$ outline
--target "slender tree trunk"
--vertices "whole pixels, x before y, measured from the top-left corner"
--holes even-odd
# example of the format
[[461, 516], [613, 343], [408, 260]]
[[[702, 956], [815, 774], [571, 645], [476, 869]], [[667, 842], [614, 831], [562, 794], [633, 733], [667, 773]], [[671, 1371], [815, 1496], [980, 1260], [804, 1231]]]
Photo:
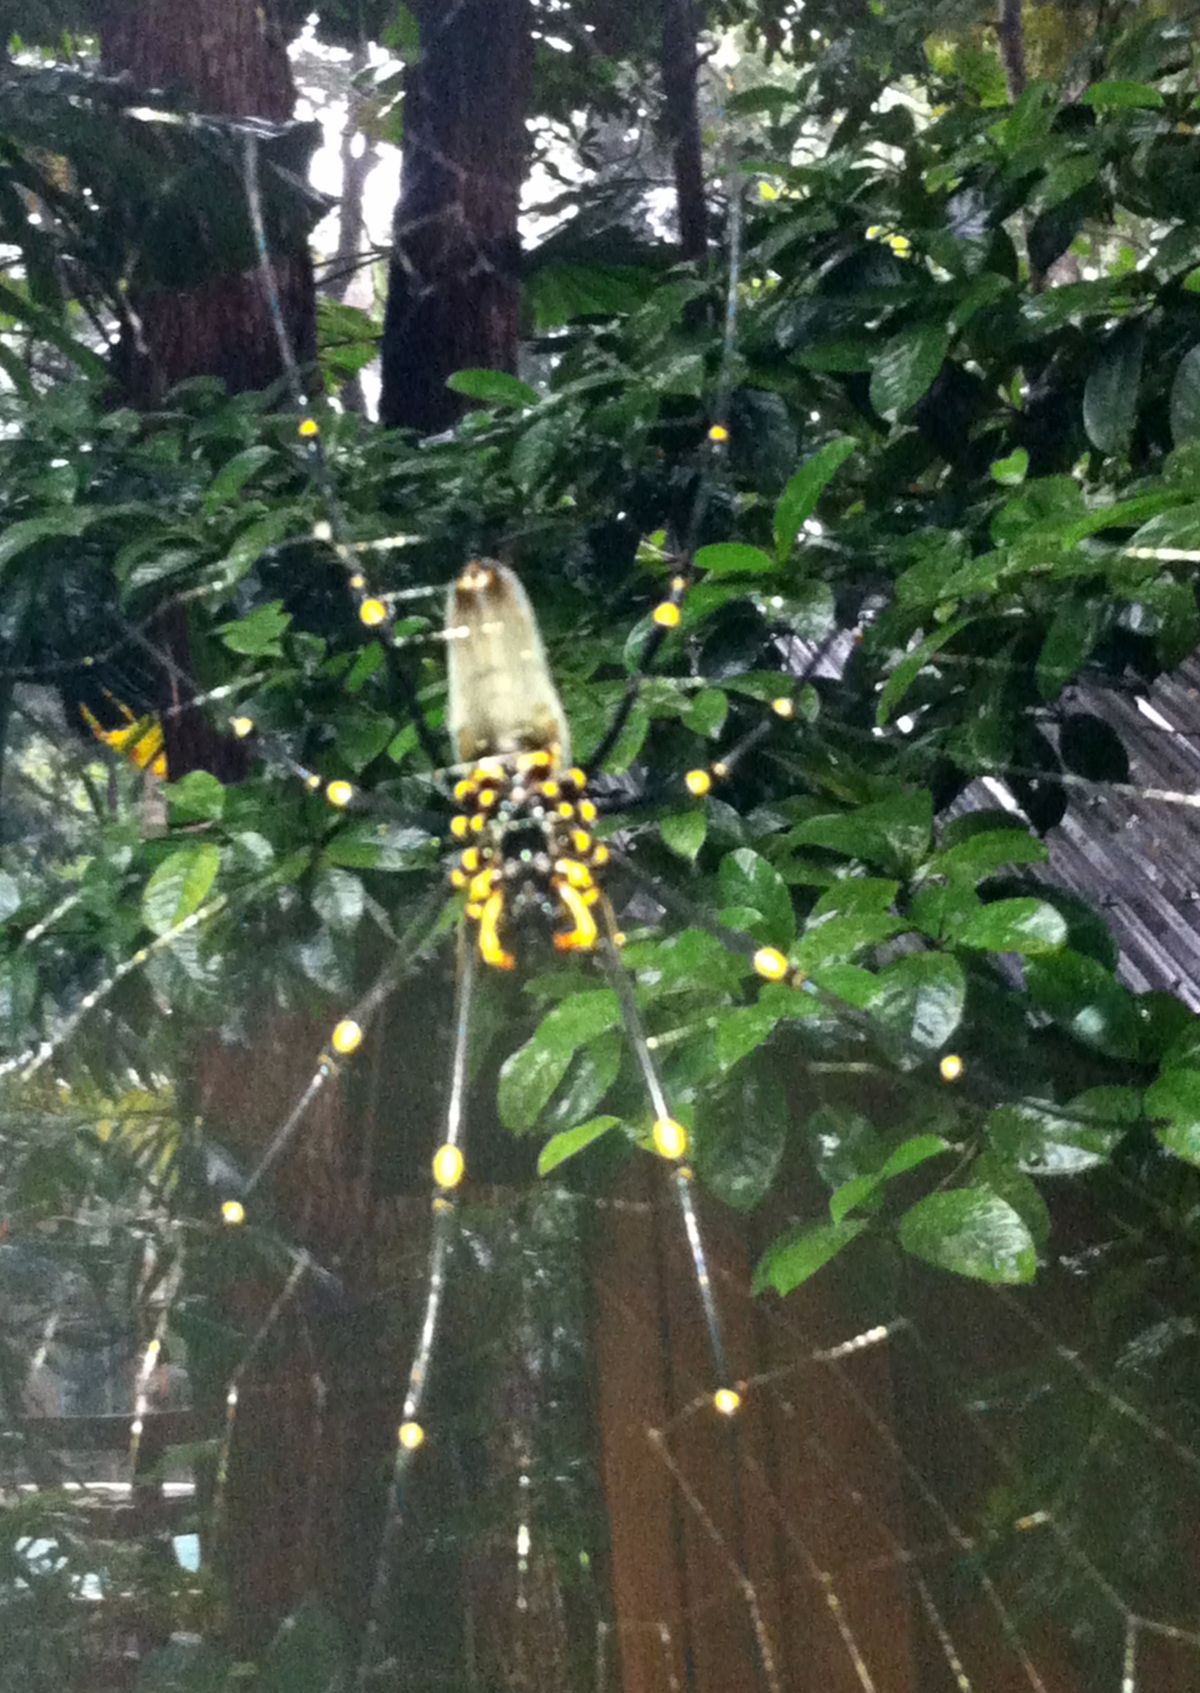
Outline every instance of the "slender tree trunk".
[[406, 81], [406, 127], [401, 191], [395, 219], [383, 348], [382, 422], [431, 434], [451, 426], [461, 413], [463, 401], [445, 387], [448, 376], [463, 368], [515, 369], [519, 342], [519, 205], [526, 153], [525, 125], [532, 64], [530, 0], [421, 0], [412, 6], [421, 28], [421, 56], [409, 69]]
[[1009, 99], [1014, 102], [1025, 92], [1027, 77], [1022, 12], [1022, 0], [1000, 0], [996, 29], [1000, 55], [1004, 71]]
[[680, 244], [684, 259], [703, 259], [707, 249], [707, 215], [697, 97], [697, 41], [696, 18], [692, 0], [663, 0], [661, 66], [667, 123], [672, 153]]

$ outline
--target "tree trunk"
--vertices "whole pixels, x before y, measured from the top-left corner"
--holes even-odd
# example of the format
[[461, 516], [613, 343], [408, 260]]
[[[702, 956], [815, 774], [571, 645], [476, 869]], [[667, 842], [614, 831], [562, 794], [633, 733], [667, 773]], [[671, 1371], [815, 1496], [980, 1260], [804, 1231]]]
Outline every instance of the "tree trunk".
[[663, 0], [661, 65], [667, 124], [672, 153], [680, 244], [684, 259], [703, 259], [707, 250], [707, 221], [696, 81], [698, 60], [695, 11], [691, 0]]
[[401, 191], [395, 218], [383, 343], [381, 421], [433, 434], [452, 425], [461, 413], [463, 400], [445, 387], [448, 376], [463, 368], [516, 369], [519, 340], [519, 205], [526, 151], [525, 123], [532, 66], [530, 0], [422, 0], [412, 6], [421, 26], [421, 57], [409, 67], [406, 80], [406, 123]]
[[[265, 5], [252, 0], [103, 0], [100, 10], [101, 58], [106, 74], [127, 76], [140, 88], [182, 90], [197, 110], [209, 114], [289, 122], [296, 98], [284, 41]], [[196, 375], [218, 377], [233, 392], [256, 390], [280, 379], [283, 363], [260, 277], [255, 271], [213, 278], [193, 289], [140, 292], [129, 301], [137, 338], [125, 334], [120, 351], [121, 377], [132, 402], [143, 407], [157, 405], [173, 386]], [[225, 780], [238, 780], [246, 771], [244, 747], [216, 733], [202, 712], [190, 709], [179, 678], [194, 674], [186, 610], [176, 605], [163, 613], [154, 635], [171, 662], [164, 666], [160, 703], [168, 768], [172, 780], [202, 768]], [[315, 356], [315, 302], [310, 255], [305, 247], [272, 255], [285, 321], [296, 357], [304, 364]]]
[[[354, 50], [349, 67], [350, 87], [340, 147], [341, 185], [337, 246], [331, 261], [331, 282], [327, 285], [329, 294], [342, 303], [356, 304], [355, 295], [359, 290], [362, 265], [361, 258], [365, 237], [364, 199], [366, 182], [378, 158], [376, 144], [360, 128], [357, 118], [361, 104], [353, 80], [365, 70], [369, 62], [367, 42], [360, 39]], [[356, 373], [341, 390], [339, 397], [344, 409], [365, 417], [367, 409], [360, 373]], [[365, 278], [366, 307], [373, 305], [373, 262]], [[356, 138], [363, 142], [360, 152], [355, 150]]]

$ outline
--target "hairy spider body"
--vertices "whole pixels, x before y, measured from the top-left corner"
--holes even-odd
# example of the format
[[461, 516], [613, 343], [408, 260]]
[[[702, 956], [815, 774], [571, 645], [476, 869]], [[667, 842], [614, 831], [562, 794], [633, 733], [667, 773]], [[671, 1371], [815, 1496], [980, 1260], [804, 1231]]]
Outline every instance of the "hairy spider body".
[[593, 873], [608, 861], [608, 849], [589, 832], [598, 810], [588, 795], [586, 772], [569, 764], [569, 730], [530, 602], [512, 569], [491, 561], [473, 561], [454, 581], [448, 596], [449, 716], [455, 751], [473, 767], [455, 786], [451, 835], [465, 844], [449, 874], [452, 886], [467, 893], [466, 911], [482, 961], [495, 969], [515, 969], [512, 933], [531, 915], [552, 926], [554, 948], [566, 952], [595, 950], [600, 935], [592, 909], [602, 896]]

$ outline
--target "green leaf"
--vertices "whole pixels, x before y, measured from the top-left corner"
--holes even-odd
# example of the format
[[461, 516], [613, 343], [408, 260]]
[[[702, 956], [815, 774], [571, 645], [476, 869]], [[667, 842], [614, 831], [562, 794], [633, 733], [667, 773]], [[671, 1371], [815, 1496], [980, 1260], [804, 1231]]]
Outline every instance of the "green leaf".
[[766, 929], [766, 938], [785, 950], [795, 936], [795, 916], [790, 892], [776, 869], [766, 860], [749, 848], [739, 848], [723, 857], [719, 870], [719, 885], [723, 904], [730, 907], [748, 907], [762, 915]]
[[1116, 455], [1124, 452], [1132, 434], [1137, 414], [1145, 334], [1144, 326], [1138, 322], [1120, 325], [1100, 350], [1085, 384], [1083, 404], [1084, 427], [1091, 443], [1102, 452]]
[[455, 392], [493, 406], [527, 408], [538, 404], [539, 396], [535, 390], [523, 381], [505, 372], [486, 369], [468, 369], [453, 374], [447, 379], [446, 386]]
[[200, 907], [212, 887], [220, 866], [220, 850], [213, 842], [175, 849], [159, 864], [144, 888], [141, 900], [141, 913], [148, 927], [161, 936], [176, 927]]
[[1139, 108], [1161, 108], [1164, 104], [1164, 98], [1160, 90], [1152, 85], [1140, 82], [1121, 80], [1108, 80], [1095, 83], [1082, 94], [1081, 103], [1099, 111]]
[[697, 808], [663, 817], [660, 821], [659, 828], [663, 841], [674, 854], [690, 862], [695, 859], [704, 842], [707, 830], [707, 821], [703, 809]]
[[906, 873], [926, 854], [932, 833], [932, 799], [929, 790], [915, 788], [863, 806], [851, 812], [808, 819], [791, 832], [789, 844], [821, 846], [845, 856]]
[[719, 1017], [716, 1032], [716, 1052], [719, 1068], [729, 1070], [769, 1040], [780, 1021], [817, 1014], [816, 998], [779, 985], [767, 985], [750, 1004], [724, 1011]]
[[948, 332], [939, 325], [926, 323], [912, 326], [901, 331], [889, 341], [875, 363], [870, 382], [870, 402], [880, 416], [889, 421], [895, 421], [915, 404], [927, 391], [941, 370], [949, 348]]
[[896, 665], [881, 692], [876, 711], [876, 725], [882, 727], [888, 722], [895, 707], [908, 691], [933, 654], [948, 643], [970, 623], [970, 617], [960, 617], [954, 619], [928, 636]]
[[247, 448], [236, 454], [224, 464], [214, 477], [205, 494], [205, 506], [210, 512], [225, 503], [234, 501], [242, 488], [255, 474], [276, 456], [275, 449], [266, 445], [258, 444]]
[[777, 558], [785, 559], [807, 519], [812, 516], [821, 495], [840, 467], [857, 449], [857, 441], [849, 437], [841, 437], [825, 444], [791, 477], [776, 505], [774, 517], [774, 532]]
[[330, 927], [341, 933], [350, 933], [357, 927], [365, 908], [365, 890], [359, 877], [344, 869], [327, 866], [318, 871], [311, 896], [313, 908]]
[[282, 656], [281, 638], [291, 623], [291, 615], [284, 610], [280, 600], [261, 607], [235, 622], [219, 626], [218, 631], [226, 647], [235, 652], [249, 656]]
[[919, 953], [903, 957], [879, 972], [877, 983], [869, 1008], [874, 1015], [918, 1047], [936, 1051], [946, 1044], [959, 1026], [965, 1005], [966, 985], [961, 966], [952, 957], [934, 953]]
[[845, 1220], [838, 1223], [821, 1223], [809, 1226], [783, 1237], [767, 1249], [754, 1271], [752, 1291], [757, 1294], [770, 1289], [784, 1297], [810, 1278], [861, 1234], [867, 1223], [861, 1220]]
[[1051, 956], [1032, 959], [1026, 967], [1026, 985], [1034, 1001], [1082, 1043], [1114, 1057], [1133, 1057], [1138, 1050], [1139, 1030], [1136, 1007], [1131, 995], [1102, 964], [1077, 952], [1066, 949]]
[[1066, 921], [1052, 905], [1035, 897], [1019, 897], [992, 902], [985, 905], [956, 929], [953, 937], [956, 945], [994, 952], [1009, 952], [1032, 956], [1059, 950], [1066, 944], [1068, 929]]
[[1064, 1107], [1033, 1102], [997, 1107], [987, 1119], [987, 1134], [999, 1153], [1033, 1176], [1077, 1175], [1108, 1160], [1130, 1122], [1140, 1117], [1140, 1099], [1135, 1089], [1099, 1088], [1082, 1093]]
[[223, 815], [226, 797], [225, 787], [216, 777], [205, 771], [195, 770], [176, 782], [165, 785], [164, 791], [172, 824], [183, 824], [218, 820]]
[[927, 871], [955, 879], [961, 878], [977, 882], [1010, 865], [1048, 862], [1049, 852], [1044, 842], [1024, 829], [987, 829], [944, 848], [928, 860]]
[[1181, 361], [1171, 387], [1169, 409], [1172, 439], [1175, 445], [1200, 437], [1200, 344], [1190, 349]]
[[1003, 486], [1013, 486], [1021, 484], [1024, 480], [1029, 468], [1029, 455], [1026, 449], [1018, 447], [1009, 455], [993, 462], [990, 467], [990, 474], [993, 480]]
[[501, 1068], [497, 1097], [501, 1119], [506, 1127], [519, 1133], [532, 1128], [564, 1077], [578, 1048], [615, 1026], [620, 1018], [619, 1001], [611, 989], [580, 991], [548, 1011], [532, 1038], [508, 1057]]
[[300, 522], [288, 507], [279, 507], [269, 511], [240, 532], [227, 552], [211, 572], [214, 585], [230, 587], [243, 578], [263, 554], [289, 534], [295, 534]]
[[728, 697], [722, 689], [707, 688], [701, 690], [689, 703], [683, 714], [683, 722], [692, 733], [710, 738], [719, 734], [725, 723], [728, 713]]
[[541, 1149], [537, 1163], [537, 1174], [543, 1178], [620, 1124], [620, 1119], [614, 1116], [602, 1115], [553, 1136]]
[[1105, 608], [1100, 601], [1074, 594], [1061, 596], [1043, 642], [1036, 665], [1038, 685], [1043, 698], [1054, 699], [1079, 670], [1098, 640], [1105, 618]]
[[767, 553], [755, 547], [739, 543], [719, 543], [699, 548], [694, 561], [697, 569], [714, 576], [757, 574], [770, 573], [775, 567], [774, 561]]
[[1030, 1230], [1015, 1208], [987, 1186], [936, 1192], [919, 1201], [900, 1221], [899, 1240], [906, 1251], [941, 1269], [991, 1284], [1014, 1285], [1031, 1282], [1036, 1272], [1036, 1249]]
[[882, 1186], [952, 1148], [942, 1136], [930, 1133], [910, 1137], [895, 1149], [878, 1171], [854, 1178], [837, 1189], [830, 1197], [830, 1213], [834, 1223], [840, 1223], [850, 1210], [857, 1208], [877, 1195]]
[[696, 1137], [696, 1167], [706, 1189], [724, 1204], [746, 1211], [760, 1203], [776, 1178], [786, 1145], [788, 1120], [785, 1098], [775, 1076], [765, 1075], [759, 1066], [746, 1066], [735, 1071], [714, 1094], [709, 1093], [698, 1109]]
[[1186, 1068], [1173, 1068], [1164, 1072], [1145, 1093], [1145, 1111], [1148, 1118], [1161, 1120], [1155, 1122], [1155, 1134], [1162, 1145], [1176, 1156], [1192, 1164], [1200, 1164], [1200, 1069]]

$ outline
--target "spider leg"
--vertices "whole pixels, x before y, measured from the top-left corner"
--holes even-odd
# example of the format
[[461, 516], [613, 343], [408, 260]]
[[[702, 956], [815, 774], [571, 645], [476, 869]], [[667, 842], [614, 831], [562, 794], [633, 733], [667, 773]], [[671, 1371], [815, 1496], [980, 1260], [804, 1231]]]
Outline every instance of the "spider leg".
[[346, 1015], [337, 1021], [330, 1034], [328, 1046], [322, 1050], [313, 1074], [276, 1131], [242, 1189], [240, 1198], [227, 1199], [222, 1206], [222, 1218], [233, 1227], [245, 1222], [245, 1203], [299, 1132], [312, 1105], [327, 1083], [340, 1072], [340, 1060], [350, 1057], [361, 1047], [366, 1027], [400, 977], [417, 958], [430, 937], [430, 922], [445, 900], [440, 887], [432, 890], [420, 907], [418, 914], [398, 943], [396, 952], [372, 985]]
[[449, 1266], [458, 1227], [454, 1194], [464, 1175], [465, 1098], [470, 1037], [470, 1020], [478, 953], [464, 925], [459, 927], [451, 1081], [443, 1140], [433, 1157], [430, 1247], [424, 1306], [401, 1414], [365, 1637], [356, 1683], [361, 1690], [386, 1666], [380, 1663], [382, 1622], [404, 1521], [406, 1484], [412, 1464], [427, 1435], [421, 1418], [439, 1326]]
[[712, 1397], [713, 1406], [723, 1415], [732, 1416], [740, 1408], [741, 1396], [734, 1384], [692, 1187], [694, 1173], [686, 1158], [688, 1141], [686, 1130], [671, 1115], [663, 1084], [655, 1064], [635, 998], [631, 977], [620, 957], [615, 938], [616, 925], [608, 900], [600, 900], [603, 930], [598, 949], [603, 967], [617, 995], [624, 1026], [634, 1052], [654, 1115], [652, 1135], [656, 1152], [672, 1165], [671, 1181], [689, 1249], [706, 1326], [716, 1382]]

